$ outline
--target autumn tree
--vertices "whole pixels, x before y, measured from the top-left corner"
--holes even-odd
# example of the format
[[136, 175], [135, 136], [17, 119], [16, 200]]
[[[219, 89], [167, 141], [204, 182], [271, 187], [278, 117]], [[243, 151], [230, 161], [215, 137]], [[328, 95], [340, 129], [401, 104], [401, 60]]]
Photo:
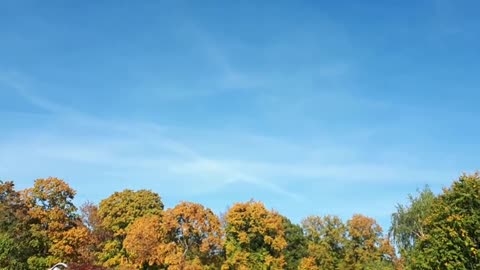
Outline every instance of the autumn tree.
[[64, 261], [68, 261], [70, 263], [94, 263], [95, 259], [95, 251], [94, 246], [95, 242], [91, 232], [89, 231], [87, 227], [80, 223], [79, 225], [66, 231], [62, 233], [61, 237], [53, 243], [50, 249], [51, 255]]
[[165, 238], [159, 249], [161, 256], [164, 257], [165, 264], [169, 265], [169, 269], [217, 269], [220, 264], [220, 258], [223, 243], [221, 225], [219, 219], [210, 209], [206, 208], [200, 204], [187, 202], [182, 202], [173, 208], [165, 211], [163, 218], [163, 230], [165, 234]]
[[323, 217], [315, 216], [310, 216], [302, 221], [302, 227], [308, 242], [308, 253], [309, 255], [302, 264], [302, 269], [306, 269], [312, 265], [314, 265], [320, 269], [330, 270], [339, 269], [342, 264], [345, 257], [345, 247], [347, 243], [346, 235], [347, 229], [345, 225], [339, 217], [333, 216], [327, 216]]
[[283, 250], [287, 247], [282, 217], [276, 212], [267, 210], [262, 202], [251, 201], [244, 203], [236, 203], [229, 209], [225, 216], [226, 226], [225, 230], [226, 236], [225, 248], [226, 254], [226, 260], [221, 268], [225, 270], [230, 269], [283, 269], [285, 263], [283, 254]]
[[103, 244], [102, 250], [98, 257], [105, 267], [112, 267], [117, 266], [123, 263], [128, 263], [127, 254], [122, 246], [126, 236], [128, 227], [138, 218], [149, 215], [161, 215], [163, 211], [164, 206], [159, 195], [151, 191], [147, 190], [132, 191], [127, 189], [121, 192], [116, 192], [109, 197], [100, 202], [98, 211], [98, 215], [101, 220], [101, 225], [102, 229], [109, 233], [109, 237]]
[[126, 237], [123, 243], [123, 245], [129, 256], [131, 264], [136, 268], [142, 268], [155, 267], [164, 264], [164, 260], [159, 256], [159, 249], [160, 245], [165, 238], [165, 234], [162, 227], [161, 217], [157, 215], [147, 215], [136, 220], [129, 226]]
[[[77, 245], [81, 245], [76, 255], [72, 255], [74, 258], [73, 262], [77, 262], [76, 265], [81, 266], [91, 265], [92, 267], [96, 262], [96, 256], [101, 250], [100, 248], [103, 242], [106, 242], [109, 238], [111, 234], [102, 227], [97, 205], [89, 201], [87, 201], [80, 206], [79, 211], [81, 222], [79, 227], [65, 235], [65, 242], [70, 243], [77, 243]], [[89, 241], [86, 241], [78, 236], [87, 237]], [[68, 253], [68, 250], [62, 252]]]
[[222, 241], [222, 232], [220, 222], [218, 218], [210, 209], [206, 208], [199, 204], [187, 202], [182, 202], [173, 208], [165, 211], [162, 217], [151, 215], [138, 219], [129, 227], [124, 245], [135, 266], [150, 267], [158, 266], [162, 268], [173, 270], [178, 269], [218, 269], [221, 263]]
[[383, 269], [394, 269], [395, 253], [388, 239], [383, 237], [381, 226], [373, 219], [362, 215], [356, 214], [347, 223], [348, 241], [346, 242], [345, 249], [345, 259], [341, 268], [343, 269], [354, 270], [375, 269], [375, 267], [382, 266]]
[[308, 255], [307, 243], [307, 239], [304, 235], [302, 227], [296, 224], [293, 224], [287, 217], [282, 217], [283, 221], [283, 226], [285, 234], [285, 238], [287, 245], [285, 249], [284, 248], [285, 268], [287, 270], [297, 270], [301, 260]]
[[30, 231], [33, 238], [31, 242], [38, 252], [37, 256], [32, 256], [28, 259], [30, 267], [37, 268], [42, 268], [51, 264], [61, 259], [67, 259], [69, 258], [59, 257], [56, 251], [61, 247], [59, 242], [61, 242], [66, 232], [78, 226], [80, 220], [76, 212], [77, 210], [73, 202], [74, 197], [76, 193], [65, 181], [52, 177], [44, 179], [36, 179], [34, 186], [23, 191], [23, 198], [27, 206], [30, 219]]
[[25, 190], [25, 198], [29, 208], [29, 213], [32, 218], [37, 218], [42, 227], [45, 228], [49, 235], [50, 236], [54, 237], [55, 233], [63, 231], [68, 228], [73, 228], [78, 220], [77, 209], [73, 202], [76, 191], [71, 188], [66, 182], [61, 179], [50, 177], [49, 178], [36, 180], [33, 187]]
[[298, 270], [321, 270], [321, 269], [318, 265], [318, 263], [316, 259], [312, 256], [307, 256], [309, 257], [304, 257], [300, 262], [298, 268]]
[[101, 225], [102, 221], [99, 215], [98, 210], [98, 206], [90, 201], [86, 201], [88, 202], [83, 203], [80, 208], [80, 217], [82, 221], [82, 222], [90, 231], [94, 232], [100, 230], [101, 230]]
[[480, 172], [470, 175], [464, 174], [448, 188], [444, 189], [442, 194], [437, 197], [433, 202], [431, 210], [423, 225], [423, 234], [416, 241], [408, 269], [453, 269], [457, 270], [480, 269]]

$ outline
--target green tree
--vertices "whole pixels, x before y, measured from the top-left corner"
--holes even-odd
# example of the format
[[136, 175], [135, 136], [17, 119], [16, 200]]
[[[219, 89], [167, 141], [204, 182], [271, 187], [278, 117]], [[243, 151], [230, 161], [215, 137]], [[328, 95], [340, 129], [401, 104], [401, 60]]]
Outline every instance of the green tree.
[[408, 196], [409, 204], [404, 206], [400, 204], [396, 206], [396, 212], [392, 216], [392, 223], [389, 232], [390, 237], [400, 253], [403, 262], [401, 263], [408, 265], [410, 260], [411, 254], [417, 241], [425, 236], [425, 222], [430, 214], [435, 197], [434, 193], [426, 186], [423, 190], [419, 191], [417, 197], [410, 195]]
[[19, 192], [15, 191], [13, 182], [9, 181], [6, 182], [0, 181], [0, 265], [0, 269], [27, 269], [27, 259], [35, 253], [35, 249], [29, 245], [32, 237], [29, 231], [29, 225], [28, 210]]
[[293, 224], [287, 217], [283, 217], [283, 225], [285, 233], [285, 238], [287, 245], [285, 249], [284, 248], [285, 268], [287, 270], [297, 270], [301, 260], [308, 255], [307, 244], [307, 240], [304, 236], [302, 227], [296, 224]]
[[464, 174], [448, 188], [444, 189], [442, 194], [434, 200], [431, 211], [424, 223], [423, 235], [416, 241], [412, 257], [411, 262], [408, 266], [409, 269], [443, 269], [454, 270], [480, 269], [480, 175], [477, 171], [475, 174], [469, 175]]
[[123, 247], [123, 242], [125, 239], [128, 227], [138, 218], [148, 215], [161, 215], [163, 211], [164, 206], [159, 195], [151, 191], [147, 190], [132, 191], [127, 189], [121, 192], [116, 192], [109, 197], [100, 202], [98, 212], [98, 216], [101, 220], [101, 226], [104, 231], [109, 234], [106, 241], [103, 243], [102, 250], [98, 256], [103, 265], [107, 267], [114, 267], [119, 265], [128, 263], [127, 253]]

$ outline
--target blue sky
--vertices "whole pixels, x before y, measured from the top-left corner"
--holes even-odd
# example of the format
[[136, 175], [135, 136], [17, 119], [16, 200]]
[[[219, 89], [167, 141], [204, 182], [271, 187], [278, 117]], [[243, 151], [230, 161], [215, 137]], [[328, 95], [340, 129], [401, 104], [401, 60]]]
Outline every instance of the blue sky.
[[200, 202], [220, 213], [233, 203], [254, 198], [286, 215], [296, 222], [311, 214], [336, 214], [346, 219], [356, 212], [375, 217], [385, 228], [396, 203], [405, 201], [407, 195], [428, 184], [437, 192], [462, 173], [478, 169], [479, 100], [480, 20], [477, 13], [480, 7], [477, 1], [441, 0], [407, 1], [209, 1], [88, 1], [7, 1], [0, 2], [0, 178], [14, 180], [19, 188], [31, 186], [36, 178], [55, 176], [65, 179], [78, 193], [76, 202], [98, 201], [118, 190], [147, 188], [159, 193], [169, 208], [181, 200]]

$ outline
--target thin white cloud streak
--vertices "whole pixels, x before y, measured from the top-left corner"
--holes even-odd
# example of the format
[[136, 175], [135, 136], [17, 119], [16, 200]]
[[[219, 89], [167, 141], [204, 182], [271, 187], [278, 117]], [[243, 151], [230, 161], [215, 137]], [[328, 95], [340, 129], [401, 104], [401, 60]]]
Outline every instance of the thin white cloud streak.
[[[162, 176], [159, 171], [192, 179], [192, 185], [201, 178], [198, 187], [208, 183], [212, 184], [212, 190], [236, 182], [248, 183], [277, 194], [284, 195], [296, 200], [302, 200], [302, 197], [281, 187], [278, 182], [290, 183], [304, 181], [335, 181], [339, 183], [375, 183], [419, 181], [426, 180], [440, 180], [444, 172], [414, 169], [400, 166], [384, 165], [354, 161], [347, 157], [355, 155], [356, 150], [330, 141], [329, 148], [313, 149], [306, 145], [292, 144], [274, 138], [253, 136], [255, 139], [249, 145], [250, 150], [242, 157], [226, 154], [220, 149], [216, 149], [224, 154], [221, 158], [199, 153], [186, 143], [168, 136], [169, 128], [149, 123], [126, 123], [102, 120], [60, 105], [34, 94], [26, 89], [20, 82], [16, 83], [11, 77], [0, 76], [1, 82], [16, 90], [22, 97], [33, 105], [49, 112], [62, 120], [60, 124], [55, 122], [52, 127], [62, 129], [69, 122], [84, 129], [79, 136], [68, 136], [55, 129], [42, 129], [29, 136], [23, 135], [0, 144], [2, 150], [0, 157], [9, 165], [10, 171], [14, 169], [21, 170], [24, 165], [23, 157], [29, 157], [31, 163], [45, 158], [47, 162], [66, 162], [109, 167], [111, 173], [119, 175], [126, 171], [143, 171], [145, 175], [151, 174], [153, 178]], [[257, 149], [267, 152], [271, 150], [278, 156], [298, 156], [296, 163], [286, 160], [272, 162], [268, 156], [258, 158]], [[201, 146], [216, 140], [225, 138], [211, 137], [200, 141]], [[346, 160], [340, 160], [339, 153], [343, 156]], [[114, 172], [116, 167], [120, 172]], [[454, 175], [450, 172], [446, 175]]]
[[200, 27], [199, 23], [195, 23], [187, 20], [185, 34], [189, 39], [193, 39], [195, 44], [203, 51], [208, 59], [219, 71], [217, 82], [216, 89], [207, 91], [206, 93], [215, 94], [227, 91], [248, 91], [262, 89], [271, 84], [270, 80], [264, 76], [256, 76], [250, 73], [240, 70], [232, 64], [227, 52], [222, 47], [216, 39], [205, 30]]
[[[328, 59], [314, 66], [304, 67], [288, 67], [286, 71], [274, 67], [269, 70], [265, 70], [254, 73], [241, 70], [233, 64], [229, 56], [229, 52], [218, 42], [216, 38], [207, 31], [201, 28], [199, 23], [185, 20], [184, 35], [203, 52], [210, 62], [219, 69], [219, 75], [213, 77], [213, 81], [218, 80], [217, 85], [203, 89], [188, 90], [167, 94], [167, 97], [180, 99], [185, 98], [192, 98], [218, 95], [226, 92], [239, 91], [248, 91], [264, 110], [277, 112], [279, 108], [274, 108], [280, 103], [284, 110], [291, 110], [291, 114], [306, 116], [309, 109], [323, 107], [333, 110], [343, 107], [352, 110], [382, 110], [391, 109], [393, 105], [383, 101], [370, 99], [352, 94], [344, 84], [351, 81], [351, 76], [355, 71], [354, 62], [344, 59]], [[265, 48], [266, 51], [276, 51], [278, 55], [288, 54], [292, 47], [291, 40], [288, 39], [286, 48]], [[309, 37], [307, 43], [314, 41]], [[300, 39], [306, 38], [300, 34]], [[284, 104], [289, 104], [287, 109]], [[256, 56], [251, 56], [253, 60]]]
[[[150, 162], [154, 166], [162, 165], [157, 160], [149, 158], [141, 158], [137, 160], [125, 157], [134, 149], [128, 146], [128, 142], [141, 142], [140, 146], [157, 148], [157, 155], [165, 155], [165, 152], [170, 152], [177, 156], [177, 160], [169, 160], [163, 164], [172, 171], [179, 173], [175, 168], [182, 167], [174, 163], [196, 162], [200, 164], [208, 164], [208, 166], [198, 166], [191, 171], [186, 170], [182, 172], [200, 174], [206, 177], [214, 177], [220, 182], [227, 184], [233, 182], [243, 182], [253, 184], [279, 194], [288, 196], [294, 199], [300, 199], [298, 195], [287, 191], [267, 180], [241, 173], [219, 162], [199, 153], [183, 143], [166, 137], [158, 133], [162, 128], [152, 124], [148, 125], [142, 125], [126, 123], [113, 123], [102, 120], [58, 104], [34, 94], [21, 85], [10, 78], [5, 79], [5, 76], [0, 76], [2, 83], [7, 84], [26, 100], [35, 106], [61, 117], [73, 118], [69, 120], [91, 125], [90, 127], [111, 129], [111, 132], [120, 131], [131, 137], [114, 144], [107, 138], [95, 138], [96, 142], [86, 141], [79, 141], [75, 138], [66, 139], [62, 136], [53, 134], [47, 131], [47, 135], [43, 138], [37, 135], [32, 139], [37, 142], [25, 147], [25, 142], [3, 145], [4, 153], [8, 150], [9, 155], [18, 151], [26, 153], [26, 148], [41, 157], [51, 158], [57, 160], [63, 160], [87, 163], [108, 164], [115, 166], [141, 167]], [[16, 148], [24, 146], [23, 151]], [[117, 155], [116, 151], [126, 153]]]
[[[245, 161], [241, 160], [231, 161], [217, 161], [216, 165], [220, 164], [224, 167], [232, 168], [237, 171], [242, 171], [268, 179], [291, 179], [290, 182], [308, 182], [313, 181], [324, 182], [333, 181], [344, 184], [367, 183], [384, 183], [401, 182], [405, 183], [409, 182], [428, 181], [443, 181], [444, 175], [456, 175], [458, 172], [421, 169], [414, 169], [401, 166], [395, 167], [378, 165], [370, 163], [353, 162], [346, 164], [338, 164], [325, 162], [296, 164], [276, 162], [276, 163], [257, 161]], [[199, 168], [208, 170], [208, 164], [193, 162], [192, 163], [183, 163], [179, 170], [195, 172]]]
[[1, 83], [9, 87], [13, 90], [20, 96], [31, 104], [36, 107], [47, 111], [51, 113], [60, 113], [64, 114], [71, 113], [73, 111], [68, 108], [52, 102], [35, 95], [33, 95], [27, 90], [28, 84], [28, 80], [19, 74], [14, 72], [0, 72], [0, 83]]

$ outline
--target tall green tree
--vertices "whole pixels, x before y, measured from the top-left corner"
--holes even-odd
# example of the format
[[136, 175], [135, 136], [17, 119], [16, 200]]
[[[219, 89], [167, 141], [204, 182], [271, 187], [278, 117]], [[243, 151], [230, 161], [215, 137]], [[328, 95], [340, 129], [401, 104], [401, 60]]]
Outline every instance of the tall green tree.
[[417, 239], [412, 254], [411, 263], [407, 265], [408, 269], [441, 269], [454, 270], [480, 269], [480, 172], [470, 175], [464, 174], [448, 188], [445, 188], [438, 198], [434, 200], [431, 211], [424, 223], [423, 235]]
[[389, 232], [390, 237], [400, 254], [402, 259], [402, 263], [408, 265], [410, 261], [411, 254], [417, 241], [425, 236], [425, 222], [427, 221], [427, 217], [431, 214], [432, 206], [435, 199], [435, 195], [427, 186], [423, 190], [419, 191], [417, 196], [409, 195], [408, 198], [409, 202], [406, 206], [400, 204], [396, 206], [396, 212], [392, 216], [392, 223]]
[[24, 202], [21, 197], [20, 193], [15, 190], [13, 182], [9, 181], [4, 182], [0, 180], [0, 265], [0, 269], [27, 269], [28, 267], [27, 262], [28, 258], [36, 253], [36, 251], [30, 244], [32, 237], [29, 230], [29, 223], [28, 210]]
[[306, 237], [304, 235], [302, 227], [296, 224], [293, 224], [287, 217], [283, 217], [283, 225], [285, 233], [285, 238], [287, 245], [285, 249], [284, 248], [285, 268], [287, 270], [297, 270], [300, 263], [302, 259], [308, 255], [308, 246]]
[[164, 206], [159, 195], [151, 191], [147, 190], [132, 191], [127, 189], [121, 192], [116, 192], [109, 197], [100, 202], [98, 212], [98, 216], [101, 220], [101, 226], [103, 230], [109, 234], [108, 239], [103, 244], [102, 250], [98, 256], [103, 265], [107, 267], [115, 267], [119, 265], [128, 263], [128, 259], [127, 254], [123, 246], [123, 242], [126, 236], [128, 228], [136, 219], [149, 215], [157, 215], [161, 216], [163, 211]]

